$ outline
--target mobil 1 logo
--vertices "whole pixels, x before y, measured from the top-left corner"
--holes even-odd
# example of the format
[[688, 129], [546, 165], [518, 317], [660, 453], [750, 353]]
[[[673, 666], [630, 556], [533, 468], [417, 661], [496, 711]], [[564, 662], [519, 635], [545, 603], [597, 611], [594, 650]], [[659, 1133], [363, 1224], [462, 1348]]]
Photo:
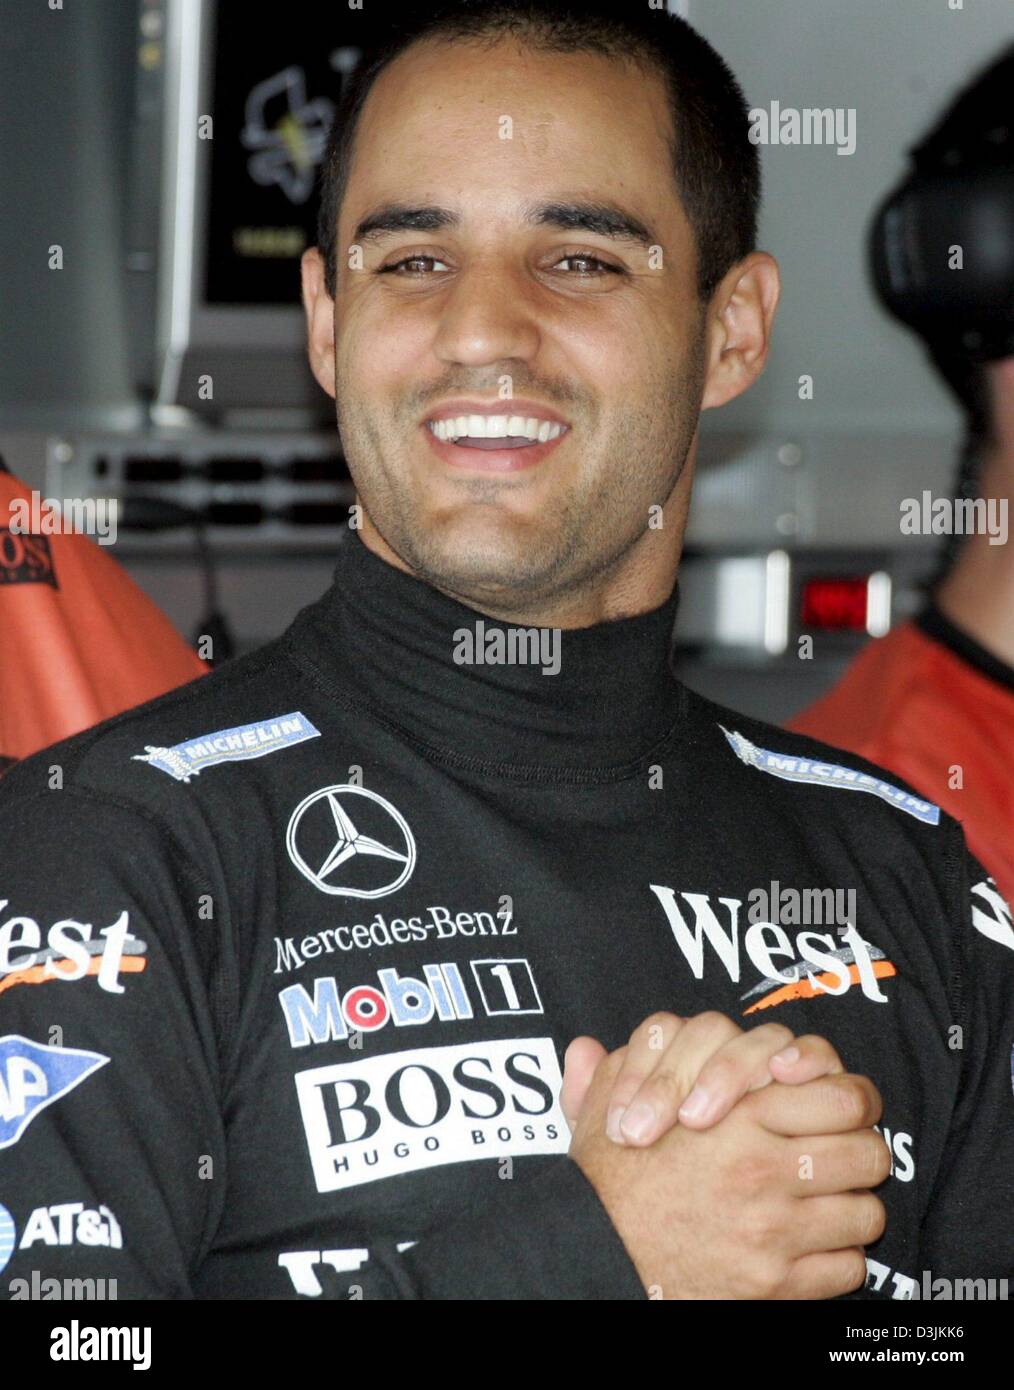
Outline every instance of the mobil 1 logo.
[[277, 996], [285, 1017], [290, 1043], [294, 1048], [347, 1040], [351, 1034], [372, 1034], [386, 1027], [419, 1027], [435, 1022], [443, 1024], [472, 1020], [479, 1011], [491, 1016], [542, 1013], [542, 1007], [530, 965], [522, 958], [488, 959], [470, 962], [473, 983], [469, 985], [463, 968], [454, 962], [424, 964], [416, 975], [401, 975], [396, 968], [381, 968], [373, 981], [354, 982], [329, 975], [317, 978], [310, 987], [299, 982], [285, 987]]
[[471, 967], [485, 1012], [490, 1015], [529, 1013], [543, 1013], [542, 1007], [530, 966], [526, 960], [517, 958], [512, 960], [489, 959], [470, 962]]

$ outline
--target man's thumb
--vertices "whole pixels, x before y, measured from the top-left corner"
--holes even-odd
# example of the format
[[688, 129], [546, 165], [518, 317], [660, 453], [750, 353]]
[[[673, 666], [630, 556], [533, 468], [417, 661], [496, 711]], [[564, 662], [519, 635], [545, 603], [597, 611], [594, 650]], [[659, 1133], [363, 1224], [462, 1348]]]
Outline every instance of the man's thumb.
[[560, 1099], [562, 1108], [568, 1124], [573, 1131], [596, 1069], [607, 1053], [603, 1045], [593, 1038], [582, 1036], [573, 1040], [566, 1050], [563, 1080]]

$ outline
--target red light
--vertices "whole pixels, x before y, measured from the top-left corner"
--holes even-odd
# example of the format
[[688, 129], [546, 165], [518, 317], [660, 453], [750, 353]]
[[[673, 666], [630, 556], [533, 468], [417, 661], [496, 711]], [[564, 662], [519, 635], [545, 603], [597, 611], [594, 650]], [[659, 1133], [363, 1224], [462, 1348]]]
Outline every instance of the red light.
[[865, 630], [867, 625], [868, 577], [851, 578], [811, 579], [803, 584], [801, 599], [801, 622], [804, 627], [844, 630]]

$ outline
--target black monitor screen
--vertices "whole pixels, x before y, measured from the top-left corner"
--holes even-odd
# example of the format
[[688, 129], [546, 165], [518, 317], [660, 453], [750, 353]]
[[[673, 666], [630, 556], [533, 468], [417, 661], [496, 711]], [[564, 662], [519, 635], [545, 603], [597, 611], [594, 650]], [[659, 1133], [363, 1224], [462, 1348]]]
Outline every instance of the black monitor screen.
[[362, 12], [297, 1], [281, 7], [272, 21], [249, 6], [220, 0], [214, 28], [211, 162], [205, 290], [208, 305], [294, 305], [299, 303], [299, 259], [306, 246], [315, 244], [319, 167], [343, 81], [371, 36], [370, 22]]

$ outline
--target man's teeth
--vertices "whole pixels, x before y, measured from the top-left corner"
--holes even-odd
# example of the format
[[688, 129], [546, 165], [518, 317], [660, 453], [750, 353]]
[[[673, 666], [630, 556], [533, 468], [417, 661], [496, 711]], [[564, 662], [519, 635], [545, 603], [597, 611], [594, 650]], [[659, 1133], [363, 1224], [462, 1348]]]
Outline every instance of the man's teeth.
[[560, 436], [567, 427], [556, 422], [541, 420], [535, 417], [470, 415], [428, 422], [430, 430], [441, 440], [452, 441], [463, 437], [490, 438], [526, 437], [535, 442], [547, 442]]

